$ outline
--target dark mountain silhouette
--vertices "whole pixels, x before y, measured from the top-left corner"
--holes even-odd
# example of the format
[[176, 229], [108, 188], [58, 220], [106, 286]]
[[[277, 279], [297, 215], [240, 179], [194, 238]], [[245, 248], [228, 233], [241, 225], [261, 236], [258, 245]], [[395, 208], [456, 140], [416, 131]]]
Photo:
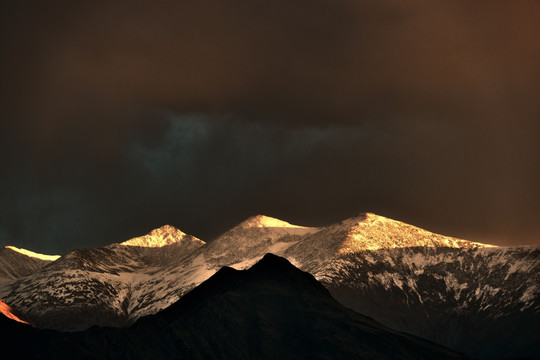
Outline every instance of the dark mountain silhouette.
[[538, 344], [540, 305], [538, 294], [540, 279], [540, 248], [535, 246], [499, 247], [436, 234], [405, 223], [366, 212], [327, 227], [315, 228], [295, 225], [278, 219], [260, 215], [249, 218], [210, 242], [206, 243], [171, 226], [164, 226], [146, 235], [98, 249], [74, 250], [45, 266], [31, 270], [29, 275], [0, 279], [0, 297], [37, 327], [62, 331], [81, 331], [94, 326], [128, 327], [142, 317], [160, 312], [173, 304], [224, 266], [241, 270], [251, 267], [268, 252], [288, 259], [297, 267], [310, 273], [327, 288], [335, 299], [347, 307], [397, 331], [409, 333], [470, 355], [482, 358], [540, 357]]
[[68, 359], [297, 359], [465, 359], [465, 356], [425, 340], [388, 329], [375, 321], [346, 308], [333, 299], [328, 292], [313, 276], [294, 267], [285, 259], [269, 254], [248, 270], [241, 271], [225, 267], [170, 307], [154, 315], [144, 317], [128, 328], [109, 328], [93, 327], [85, 331], [68, 333], [38, 329], [1, 317], [0, 328], [3, 335], [3, 352], [11, 358]]

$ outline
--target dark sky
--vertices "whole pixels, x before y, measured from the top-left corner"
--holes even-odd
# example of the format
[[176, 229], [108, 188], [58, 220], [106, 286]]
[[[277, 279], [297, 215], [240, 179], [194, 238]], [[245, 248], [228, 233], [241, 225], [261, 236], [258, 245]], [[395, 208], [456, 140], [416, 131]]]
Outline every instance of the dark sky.
[[249, 216], [260, 213], [305, 225], [326, 225], [368, 210], [441, 233], [496, 244], [540, 244], [540, 1], [512, 0], [371, 0], [47, 1], [8, 0], [0, 2], [0, 245], [12, 244], [47, 253], [62, 253], [74, 248], [91, 247], [122, 241], [168, 223], [207, 241]]

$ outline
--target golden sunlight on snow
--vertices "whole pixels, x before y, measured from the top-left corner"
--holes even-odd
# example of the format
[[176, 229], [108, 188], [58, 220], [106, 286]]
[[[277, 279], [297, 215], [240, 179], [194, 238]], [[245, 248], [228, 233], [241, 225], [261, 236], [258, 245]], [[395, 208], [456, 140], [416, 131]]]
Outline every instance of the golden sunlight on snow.
[[347, 237], [339, 249], [338, 254], [345, 254], [354, 253], [367, 250], [376, 250], [384, 248], [427, 247], [475, 248], [482, 247], [496, 247], [493, 245], [485, 244], [432, 233], [423, 229], [401, 222], [370, 213], [366, 213], [360, 217], [345, 220], [348, 230]]
[[278, 227], [299, 228], [305, 228], [302, 226], [294, 225], [284, 221], [274, 218], [268, 216], [260, 215], [255, 216], [251, 217], [246, 220], [239, 225], [245, 228], [254, 227]]
[[50, 261], [54, 261], [56, 260], [61, 256], [57, 255], [47, 255], [33, 252], [33, 251], [28, 250], [11, 246], [6, 246], [6, 248], [10, 249], [17, 252], [27, 256], [43, 260]]
[[146, 235], [139, 237], [133, 238], [124, 242], [119, 245], [141, 247], [161, 247], [188, 241], [204, 244], [203, 241], [185, 233], [173, 226], [169, 225], [165, 225], [161, 227], [153, 230]]

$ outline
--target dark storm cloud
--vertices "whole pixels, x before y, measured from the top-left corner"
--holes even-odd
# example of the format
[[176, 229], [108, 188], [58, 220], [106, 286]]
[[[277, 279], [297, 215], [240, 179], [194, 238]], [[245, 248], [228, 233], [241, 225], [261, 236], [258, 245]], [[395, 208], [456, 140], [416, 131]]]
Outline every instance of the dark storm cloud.
[[150, 2], [5, 1], [0, 8], [1, 144], [2, 157], [0, 242], [14, 242], [36, 249], [60, 251], [73, 247], [101, 245], [141, 233], [167, 222], [202, 237], [211, 237], [252, 213], [263, 213], [307, 224], [325, 224], [362, 211], [373, 211], [449, 234], [500, 243], [538, 243], [540, 163], [540, 45], [540, 5], [534, 1], [281, 1], [245, 0], [193, 2], [163, 0]]

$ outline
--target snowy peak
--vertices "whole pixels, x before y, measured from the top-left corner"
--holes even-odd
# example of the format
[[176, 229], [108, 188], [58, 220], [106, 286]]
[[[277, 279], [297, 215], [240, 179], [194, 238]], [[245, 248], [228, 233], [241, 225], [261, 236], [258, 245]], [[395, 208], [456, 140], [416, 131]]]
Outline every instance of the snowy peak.
[[46, 261], [54, 261], [56, 260], [61, 256], [57, 255], [49, 255], [37, 253], [32, 251], [12, 246], [6, 246], [5, 248], [27, 256], [30, 257]]
[[357, 254], [367, 251], [402, 248], [469, 248], [492, 247], [488, 245], [436, 234], [408, 224], [371, 213], [365, 213], [323, 228], [316, 232], [309, 234], [300, 242], [287, 250], [288, 254], [296, 260], [317, 264], [330, 258], [352, 254]]
[[170, 225], [164, 225], [159, 228], [153, 230], [147, 235], [154, 236], [168, 236], [181, 237], [186, 235], [186, 234], [182, 232], [182, 231], [175, 227]]
[[247, 219], [238, 225], [238, 227], [245, 228], [256, 228], [254, 227], [263, 228], [305, 228], [302, 226], [294, 225], [284, 221], [274, 218], [263, 215], [256, 215]]
[[313, 228], [294, 225], [278, 219], [262, 215], [257, 215], [251, 217], [224, 233], [213, 241], [209, 243], [204, 255], [207, 261], [219, 266], [228, 265], [234, 265], [240, 268], [244, 268], [250, 266], [254, 263], [267, 252], [279, 253], [301, 240], [305, 236], [318, 230], [317, 228]]
[[0, 294], [2, 294], [3, 283], [5, 285], [4, 280], [11, 280], [34, 273], [58, 258], [58, 256], [39, 254], [25, 249], [21, 249], [11, 246], [0, 248]]
[[346, 238], [338, 250], [338, 254], [354, 253], [366, 250], [373, 250], [394, 248], [417, 247], [439, 247], [462, 248], [493, 247], [493, 245], [484, 244], [436, 234], [428, 231], [408, 224], [371, 213], [365, 213], [358, 216], [344, 220], [337, 227], [341, 227], [346, 233]]
[[203, 241], [185, 233], [171, 225], [166, 225], [153, 230], [146, 235], [128, 240], [119, 244], [120, 245], [142, 247], [160, 247], [187, 242], [194, 242], [204, 244]]
[[[288, 237], [288, 241], [292, 241], [291, 237], [295, 237], [294, 241], [300, 240], [299, 237], [318, 231], [318, 228], [307, 227], [296, 225], [274, 218], [262, 215], [257, 215], [249, 218], [226, 232], [212, 242], [213, 248], [217, 244], [221, 244], [226, 247], [242, 246], [265, 245], [273, 244], [277, 241]], [[270, 248], [269, 252], [275, 250]]]

